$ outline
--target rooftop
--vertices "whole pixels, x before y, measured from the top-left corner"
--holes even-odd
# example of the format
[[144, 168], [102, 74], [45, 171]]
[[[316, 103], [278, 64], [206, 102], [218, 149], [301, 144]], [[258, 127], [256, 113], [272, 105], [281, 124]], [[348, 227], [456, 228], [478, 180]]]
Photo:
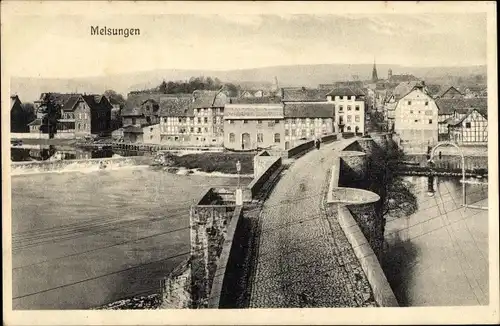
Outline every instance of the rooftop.
[[286, 103], [284, 107], [284, 114], [285, 118], [332, 118], [334, 115], [334, 108], [333, 104], [329, 102], [323, 103]]
[[282, 88], [282, 101], [287, 102], [287, 101], [296, 102], [317, 102], [326, 101], [326, 96], [329, 90], [325, 89], [311, 89], [303, 87], [295, 88], [289, 87], [291, 88]]
[[438, 99], [435, 101], [438, 108], [439, 114], [451, 114], [455, 111], [459, 112], [464, 113], [471, 109], [475, 109], [483, 115], [487, 116], [487, 98], [475, 98], [453, 99], [445, 99]]

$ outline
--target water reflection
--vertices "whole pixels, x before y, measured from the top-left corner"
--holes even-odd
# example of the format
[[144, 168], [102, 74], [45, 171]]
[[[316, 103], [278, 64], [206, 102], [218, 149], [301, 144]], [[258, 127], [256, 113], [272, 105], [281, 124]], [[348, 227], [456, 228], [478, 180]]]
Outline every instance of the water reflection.
[[[463, 190], [460, 177], [435, 177], [433, 181], [434, 196], [428, 196], [428, 177], [404, 177], [414, 185], [412, 191], [418, 199], [418, 211], [410, 216], [395, 218], [388, 217], [385, 229], [386, 250], [381, 262], [389, 282], [401, 306], [440, 306], [463, 305], [483, 305], [488, 303], [488, 210], [463, 208]], [[466, 204], [488, 207], [488, 178], [467, 178], [468, 181], [473, 181], [477, 184], [466, 184]]]

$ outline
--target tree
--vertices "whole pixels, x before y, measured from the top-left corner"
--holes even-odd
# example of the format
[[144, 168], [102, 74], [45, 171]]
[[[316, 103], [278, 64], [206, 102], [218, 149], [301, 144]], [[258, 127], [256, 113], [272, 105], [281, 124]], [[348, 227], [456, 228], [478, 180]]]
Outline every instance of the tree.
[[235, 85], [231, 83], [226, 83], [225, 86], [229, 93], [230, 98], [231, 97], [235, 97], [238, 96], [238, 87]]
[[33, 121], [36, 117], [35, 110], [33, 103], [26, 102], [22, 104], [18, 102], [11, 110], [11, 132], [29, 132], [28, 124]]
[[387, 151], [375, 151], [372, 155], [370, 162], [369, 188], [380, 196], [379, 206], [378, 209], [384, 218], [390, 216], [394, 218], [411, 215], [417, 211], [418, 207], [417, 200], [412, 191], [414, 186], [405, 180], [400, 176], [396, 174], [398, 163], [403, 159], [404, 155], [401, 149], [394, 147]]
[[116, 92], [117, 91], [111, 90], [107, 90], [104, 92], [104, 96], [106, 96], [111, 102], [115, 102], [121, 105], [119, 106], [122, 107], [125, 103], [125, 99], [123, 95]]
[[159, 92], [165, 94], [167, 93], [168, 87], [167, 83], [163, 80], [159, 87]]

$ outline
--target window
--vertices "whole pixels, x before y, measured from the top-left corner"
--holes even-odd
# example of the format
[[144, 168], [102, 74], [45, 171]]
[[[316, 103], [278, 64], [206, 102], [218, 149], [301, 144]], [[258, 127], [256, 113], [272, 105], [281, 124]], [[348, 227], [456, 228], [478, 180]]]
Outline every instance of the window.
[[257, 141], [258, 143], [262, 143], [263, 141], [263, 134], [261, 133], [257, 133]]
[[190, 132], [193, 133], [194, 132], [194, 128], [192, 127], [190, 127]]
[[359, 116], [355, 116], [355, 122], [360, 122], [360, 117]]
[[347, 111], [351, 111], [351, 107], [349, 104], [347, 107]]
[[413, 114], [415, 112], [412, 110], [410, 110], [410, 114]]
[[430, 102], [426, 101], [425, 104], [425, 106], [428, 106], [428, 103]]
[[179, 117], [178, 120], [179, 124], [180, 123], [182, 122], [182, 118]]
[[280, 135], [279, 133], [275, 133], [274, 136], [274, 142], [276, 143], [280, 143]]
[[302, 129], [301, 134], [302, 137], [306, 137], [307, 135], [307, 130], [306, 129]]
[[208, 132], [208, 128], [205, 127], [204, 130], [205, 134], [206, 133]]
[[356, 111], [359, 111], [360, 110], [360, 106], [358, 105], [356, 105], [355, 108]]
[[275, 124], [279, 124], [280, 122], [280, 120], [275, 120], [275, 122], [274, 120]]
[[339, 105], [339, 111], [343, 111], [343, 106], [341, 105]]
[[348, 123], [351, 122], [352, 118], [351, 115], [348, 115], [347, 117], [347, 121]]
[[432, 119], [429, 119], [429, 124], [432, 124]]
[[248, 120], [243, 120], [243, 123], [246, 124], [248, 123]]
[[208, 123], [208, 118], [206, 117], [205, 116], [204, 121], [205, 124]]
[[197, 118], [197, 122], [200, 123], [201, 123], [201, 118]]
[[268, 127], [273, 127], [275, 124], [275, 122], [273, 121], [269, 121], [268, 123]]
[[258, 120], [257, 122], [258, 124], [262, 124], [262, 120]]
[[411, 101], [408, 101], [408, 105], [411, 105]]
[[466, 122], [466, 128], [471, 128], [471, 122]]
[[292, 136], [296, 136], [296, 131], [294, 128], [292, 131]]
[[311, 136], [315, 134], [315, 130], [314, 129], [310, 129], [310, 134]]
[[229, 141], [230, 143], [234, 143], [235, 141], [235, 135], [234, 133], [230, 133], [229, 136]]
[[420, 121], [417, 119], [413, 121], [416, 123], [418, 123]]
[[136, 123], [136, 118], [132, 118], [132, 124], [135, 125]]
[[197, 128], [197, 133], [201, 133], [201, 128]]
[[351, 127], [349, 125], [347, 128], [348, 131], [351, 131]]
[[285, 131], [285, 136], [289, 136], [289, 131], [287, 128]]

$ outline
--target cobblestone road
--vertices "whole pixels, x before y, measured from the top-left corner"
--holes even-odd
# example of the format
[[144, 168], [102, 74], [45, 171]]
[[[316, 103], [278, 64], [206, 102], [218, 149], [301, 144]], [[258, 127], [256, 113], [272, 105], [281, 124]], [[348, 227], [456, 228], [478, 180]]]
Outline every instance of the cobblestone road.
[[332, 165], [335, 152], [349, 144], [349, 139], [322, 146], [321, 150], [314, 150], [296, 161], [284, 174], [263, 206], [259, 220], [260, 230], [259, 246], [250, 302], [250, 307], [258, 308], [331, 307], [375, 306], [371, 289], [348, 241], [334, 218], [329, 221], [324, 211], [324, 199], [328, 185], [329, 176], [328, 172]]

